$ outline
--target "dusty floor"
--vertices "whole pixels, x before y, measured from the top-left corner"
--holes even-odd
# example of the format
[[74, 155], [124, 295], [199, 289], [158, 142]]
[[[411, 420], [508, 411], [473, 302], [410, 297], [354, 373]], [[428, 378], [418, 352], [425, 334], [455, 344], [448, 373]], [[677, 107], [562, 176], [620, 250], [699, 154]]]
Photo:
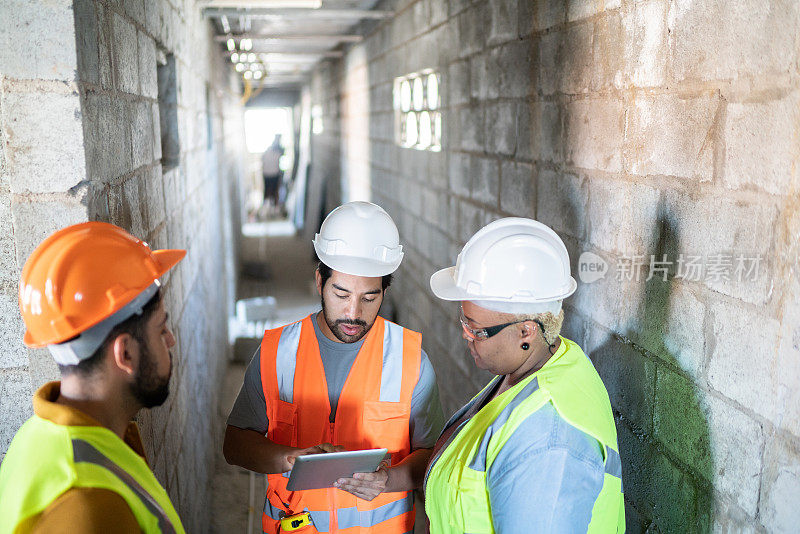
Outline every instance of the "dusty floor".
[[[242, 270], [238, 290], [238, 299], [269, 296], [276, 297], [277, 307], [273, 321], [282, 325], [303, 317], [318, 307], [319, 301], [311, 283], [315, 266], [312, 257], [311, 243], [306, 244], [292, 235], [285, 235], [290, 228], [278, 221], [264, 224], [248, 225], [243, 243]], [[261, 513], [265, 491], [265, 477], [226, 463], [220, 453], [215, 475], [211, 532], [216, 533], [261, 533]], [[222, 426], [242, 383], [245, 368], [258, 344], [259, 339], [237, 339], [235, 346], [235, 360], [229, 366], [225, 379], [221, 409], [218, 417]]]

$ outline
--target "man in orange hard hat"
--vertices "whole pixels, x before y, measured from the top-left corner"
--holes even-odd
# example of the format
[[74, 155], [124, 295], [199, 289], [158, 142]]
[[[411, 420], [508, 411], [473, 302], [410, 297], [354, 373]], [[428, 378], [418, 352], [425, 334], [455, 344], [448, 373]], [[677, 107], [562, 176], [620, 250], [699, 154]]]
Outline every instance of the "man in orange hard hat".
[[27, 329], [23, 340], [28, 347], [48, 347], [59, 367], [62, 379], [42, 386], [33, 397], [34, 414], [17, 432], [0, 467], [0, 532], [29, 533], [162, 533], [184, 533], [183, 526], [167, 494], [148, 467], [138, 429], [132, 419], [140, 409], [161, 405], [168, 396], [175, 338], [168, 325], [159, 279], [185, 256], [186, 250], [151, 250], [147, 244], [114, 225], [90, 221], [65, 228], [51, 235], [34, 250], [23, 268], [19, 289], [20, 309]]

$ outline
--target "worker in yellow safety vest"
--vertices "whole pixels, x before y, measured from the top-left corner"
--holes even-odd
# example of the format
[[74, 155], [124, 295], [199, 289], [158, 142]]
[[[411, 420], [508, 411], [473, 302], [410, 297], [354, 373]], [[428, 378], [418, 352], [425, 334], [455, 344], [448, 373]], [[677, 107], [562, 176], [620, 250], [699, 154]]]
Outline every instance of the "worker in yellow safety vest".
[[168, 323], [159, 278], [184, 258], [186, 250], [151, 250], [147, 244], [112, 224], [89, 222], [66, 227], [50, 236], [35, 249], [23, 268], [19, 290], [20, 308], [26, 327], [23, 343], [32, 348], [47, 347], [60, 368], [61, 381], [44, 384], [33, 396], [34, 415], [23, 424], [11, 443], [0, 469], [0, 533], [184, 533], [183, 526], [168, 496], [148, 466], [137, 426], [132, 420], [140, 409], [161, 405], [168, 397], [174, 339]]
[[432, 533], [625, 532], [621, 461], [608, 393], [589, 359], [576, 343], [559, 335], [564, 316], [560, 302], [576, 291], [577, 283], [571, 276], [568, 252], [558, 235], [545, 225], [527, 218], [498, 219], [477, 232], [464, 246], [454, 266], [435, 273], [429, 282], [435, 295], [444, 300], [461, 302], [461, 331], [476, 366], [496, 375], [471, 401], [453, 415], [438, 440], [424, 478], [425, 504]]

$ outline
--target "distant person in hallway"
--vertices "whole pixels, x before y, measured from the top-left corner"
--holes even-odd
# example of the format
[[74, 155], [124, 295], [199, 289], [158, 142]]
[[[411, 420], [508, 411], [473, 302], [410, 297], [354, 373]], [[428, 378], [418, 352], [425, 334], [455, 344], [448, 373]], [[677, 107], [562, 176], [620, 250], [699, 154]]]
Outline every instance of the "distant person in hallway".
[[[399, 267], [403, 254], [396, 225], [383, 209], [369, 202], [350, 202], [329, 213], [313, 243], [320, 262], [315, 277], [322, 309], [300, 321], [267, 332], [246, 371], [245, 380], [228, 420], [223, 451], [228, 462], [269, 476], [262, 524], [264, 533], [284, 532], [286, 522], [311, 520], [314, 526], [309, 532], [366, 532], [397, 534], [413, 531], [415, 512], [412, 490], [421, 486], [424, 469], [444, 422], [433, 368], [421, 346], [421, 335], [383, 319], [378, 314], [394, 271]], [[286, 475], [298, 455], [369, 448], [388, 448], [392, 460], [373, 473], [358, 473], [352, 478], [338, 480], [335, 488], [288, 492]]]
[[18, 430], [0, 467], [0, 533], [184, 533], [183, 526], [167, 494], [149, 467], [134, 416], [143, 408], [159, 407], [168, 397], [175, 339], [170, 329], [159, 278], [184, 258], [186, 250], [151, 250], [148, 245], [114, 225], [90, 221], [62, 229], [43, 241], [32, 253], [23, 268], [20, 286], [20, 306], [26, 329], [23, 342], [30, 348], [47, 347], [58, 365], [62, 380], [43, 385], [33, 396], [34, 415]]
[[281, 143], [281, 134], [276, 134], [272, 143], [263, 153], [261, 158], [264, 189], [264, 203], [271, 201], [273, 207], [277, 207], [279, 202], [279, 192], [283, 173], [280, 168], [280, 159], [284, 153], [284, 148]]
[[625, 527], [620, 460], [615, 426], [608, 394], [592, 364], [576, 343], [559, 335], [564, 318], [562, 303], [578, 286], [570, 274], [569, 256], [563, 242], [550, 228], [532, 219], [507, 218], [494, 221], [476, 233], [464, 246], [454, 266], [435, 273], [429, 281], [434, 294], [444, 300], [461, 302], [462, 335], [476, 366], [498, 376], [450, 418], [436, 444], [425, 477], [425, 505], [432, 533], [496, 532], [500, 534], [528, 532], [623, 532]]

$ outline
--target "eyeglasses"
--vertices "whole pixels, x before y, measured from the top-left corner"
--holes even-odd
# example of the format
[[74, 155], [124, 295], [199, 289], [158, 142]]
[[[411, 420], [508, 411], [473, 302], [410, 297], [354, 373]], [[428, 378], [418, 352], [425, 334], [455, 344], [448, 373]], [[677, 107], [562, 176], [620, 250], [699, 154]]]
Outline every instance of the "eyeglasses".
[[487, 327], [479, 329], [473, 329], [468, 325], [462, 309], [459, 319], [463, 330], [467, 337], [472, 341], [487, 339], [497, 334], [505, 328], [509, 326], [531, 320], [537, 324], [541, 330], [543, 337], [545, 332], [544, 325], [539, 320], [533, 319], [525, 319], [506, 323]]
[[462, 311], [459, 319], [461, 323], [463, 331], [470, 340], [480, 340], [487, 339], [495, 335], [508, 326], [524, 322], [524, 320], [516, 321], [487, 327], [479, 329], [472, 329], [467, 323]]

